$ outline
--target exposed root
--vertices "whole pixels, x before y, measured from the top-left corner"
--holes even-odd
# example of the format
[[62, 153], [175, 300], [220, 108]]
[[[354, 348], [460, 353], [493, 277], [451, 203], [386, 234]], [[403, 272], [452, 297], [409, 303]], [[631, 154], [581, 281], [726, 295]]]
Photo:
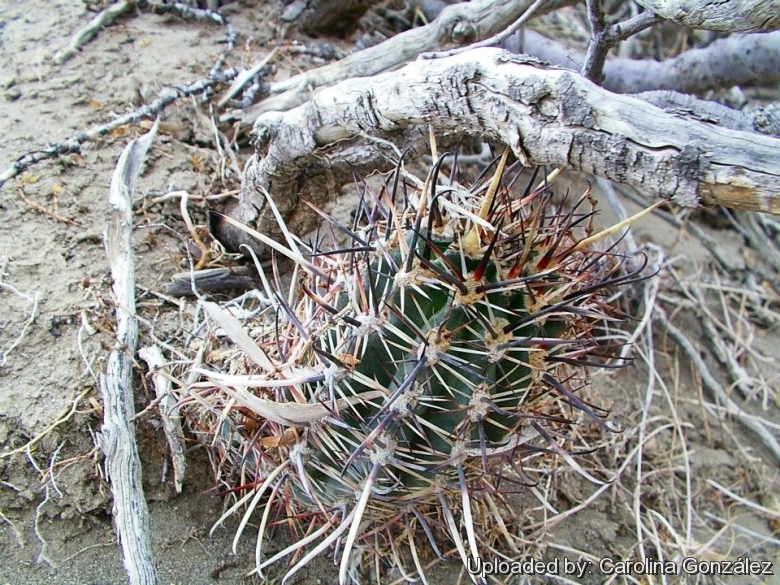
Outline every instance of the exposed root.
[[0, 352], [0, 367], [5, 366], [8, 356], [23, 340], [29, 329], [35, 321], [38, 315], [38, 306], [40, 298], [40, 292], [36, 292], [34, 298], [32, 298], [26, 294], [21, 292], [12, 285], [1, 281], [4, 275], [0, 270], [0, 289], [8, 291], [26, 300], [31, 306], [30, 313], [22, 329], [9, 347]]

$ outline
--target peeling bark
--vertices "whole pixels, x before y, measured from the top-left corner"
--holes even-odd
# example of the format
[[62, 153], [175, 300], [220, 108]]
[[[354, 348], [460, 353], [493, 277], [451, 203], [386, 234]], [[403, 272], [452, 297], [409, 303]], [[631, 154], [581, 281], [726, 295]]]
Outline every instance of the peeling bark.
[[627, 184], [653, 196], [669, 199], [685, 206], [720, 204], [742, 209], [780, 213], [780, 140], [760, 135], [735, 131], [668, 113], [639, 99], [610, 93], [570, 71], [545, 67], [535, 60], [486, 47], [441, 60], [415, 62], [397, 71], [366, 79], [349, 80], [320, 92], [308, 103], [291, 111], [265, 113], [255, 123], [256, 154], [246, 167], [236, 218], [269, 235], [278, 235], [264, 193], [271, 193], [283, 216], [290, 221], [293, 232], [313, 225], [317, 217], [298, 201], [301, 195], [319, 204], [338, 191], [350, 164], [366, 165], [389, 149], [377, 140], [411, 138], [428, 124], [442, 137], [465, 136], [507, 144], [524, 164], [567, 167]]

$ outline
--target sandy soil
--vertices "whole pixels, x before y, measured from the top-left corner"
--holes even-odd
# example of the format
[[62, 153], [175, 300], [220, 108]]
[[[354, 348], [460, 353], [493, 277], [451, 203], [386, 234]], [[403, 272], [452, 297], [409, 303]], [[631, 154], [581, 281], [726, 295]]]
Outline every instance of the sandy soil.
[[[128, 140], [144, 130], [127, 127], [84, 147], [82, 153], [43, 163], [4, 187], [0, 199], [0, 352], [0, 584], [115, 584], [126, 582], [111, 522], [111, 499], [93, 437], [101, 422], [97, 380], [112, 342], [110, 279], [102, 242], [108, 187], [116, 160]], [[647, 555], [680, 553], [710, 560], [742, 556], [773, 561], [780, 572], [777, 542], [780, 516], [778, 464], [757, 439], [730, 419], [715, 416], [696, 372], [667, 338], [657, 334], [655, 362], [659, 377], [651, 405], [647, 405], [647, 360], [613, 374], [596, 374], [590, 398], [612, 411], [611, 418], [624, 432], [594, 440], [593, 468], [622, 471], [615, 481], [583, 510], [545, 528], [529, 530], [525, 552], [547, 560], [584, 552], [594, 557], [639, 558], [637, 527], [641, 522]], [[110, 27], [63, 65], [52, 64], [51, 57], [92, 16], [79, 1], [0, 3], [0, 51], [5, 61], [0, 77], [0, 170], [22, 153], [116, 117], [153, 98], [160, 86], [189, 83], [205, 77], [222, 48], [223, 31], [219, 27], [149, 14], [131, 16]], [[204, 111], [187, 102], [165, 112], [166, 128], [154, 143], [138, 185], [134, 241], [142, 341], [153, 335], [162, 340], [176, 339], [187, 323], [188, 304], [178, 307], [147, 292], [161, 290], [172, 274], [186, 269], [186, 233], [176, 201], [147, 204], [155, 196], [180, 188], [199, 195], [229, 192], [237, 183], [220, 179], [220, 161]], [[152, 537], [161, 583], [242, 583], [254, 564], [252, 538], [242, 540], [237, 557], [230, 554], [234, 523], [207, 536], [224, 505], [215, 493], [212, 468], [204, 449], [194, 444], [188, 452], [189, 470], [183, 495], [176, 495], [167, 468], [165, 443], [154, 415], [140, 418], [137, 432], [144, 465], [144, 486], [152, 516]], [[636, 238], [663, 246], [681, 280], [705, 278], [712, 259], [695, 238], [655, 218], [638, 225]], [[759, 374], [769, 388], [744, 407], [750, 412], [777, 425], [778, 325], [752, 322], [752, 349], [764, 356]], [[264, 2], [242, 2], [233, 6], [230, 20], [243, 35], [232, 59], [253, 62], [277, 34]], [[559, 511], [570, 510], [590, 497], [597, 489], [562, 468], [545, 487], [550, 505]], [[754, 260], [738, 233], [710, 221], [700, 227], [717, 241], [724, 254], [743, 269]], [[512, 496], [516, 514], [530, 528], [546, 516], [531, 492]], [[682, 310], [672, 318], [703, 347], [704, 331], [692, 311]], [[305, 582], [333, 583], [333, 567], [325, 558], [304, 572]], [[754, 511], [725, 496], [708, 479], [773, 512]], [[137, 408], [143, 409], [152, 399], [139, 365]], [[777, 582], [778, 577], [693, 579], [689, 582]], [[643, 482], [636, 485], [636, 445], [656, 431], [643, 446]], [[447, 566], [432, 574], [431, 583], [453, 582], [457, 568]], [[723, 382], [728, 378], [705, 347], [702, 354]], [[24, 447], [58, 420], [59, 424], [28, 449]], [[601, 583], [607, 578], [597, 571], [582, 582]], [[204, 223], [203, 210], [191, 205], [194, 221]], [[667, 271], [662, 289], [677, 286]], [[299, 60], [284, 67], [312, 66]], [[728, 519], [725, 528], [711, 516]]]

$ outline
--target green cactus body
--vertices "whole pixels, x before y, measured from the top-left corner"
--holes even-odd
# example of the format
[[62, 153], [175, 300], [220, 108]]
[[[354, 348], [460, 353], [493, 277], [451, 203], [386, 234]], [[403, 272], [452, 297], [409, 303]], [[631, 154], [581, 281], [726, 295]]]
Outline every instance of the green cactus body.
[[[263, 441], [246, 436], [256, 482], [244, 501], [265, 502], [263, 528], [271, 514], [296, 518], [302, 533], [314, 534], [312, 555], [341, 543], [340, 580], [348, 580], [350, 557], [363, 541], [400, 562], [394, 547], [399, 534], [406, 536], [417, 572], [423, 573], [412, 533], [421, 530], [436, 552], [441, 533], [454, 543], [463, 562], [478, 555], [473, 506], [496, 515], [501, 493], [495, 487], [506, 465], [531, 452], [564, 450], [555, 438], [572, 420], [566, 412], [579, 409], [605, 427], [596, 409], [575, 397], [592, 354], [598, 353], [597, 324], [610, 312], [603, 302], [605, 288], [630, 282], [633, 275], [619, 276], [614, 254], [577, 248], [574, 224], [588, 222], [589, 215], [551, 209], [548, 192], [543, 189], [517, 197], [505, 192], [494, 203], [451, 196], [446, 206], [433, 194], [422, 193], [418, 210], [373, 202], [381, 219], [354, 234], [352, 248], [311, 255], [311, 264], [301, 265], [291, 293], [274, 292], [282, 307], [259, 341], [277, 371], [259, 375], [263, 379], [291, 379], [254, 394], [276, 404], [319, 405], [322, 416], [288, 424], [275, 420], [237, 389], [234, 398], [258, 417]], [[293, 549], [266, 560], [258, 559], [258, 572]], [[307, 555], [287, 572], [292, 575], [311, 558]], [[475, 220], [481, 209], [488, 209], [478, 229]], [[287, 489], [295, 497], [278, 496]]]

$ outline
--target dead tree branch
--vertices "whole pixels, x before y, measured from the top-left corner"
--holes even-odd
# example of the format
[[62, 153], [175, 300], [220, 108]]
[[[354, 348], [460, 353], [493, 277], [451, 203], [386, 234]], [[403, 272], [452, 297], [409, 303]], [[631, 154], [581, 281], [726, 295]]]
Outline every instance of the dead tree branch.
[[97, 34], [101, 29], [112, 24], [124, 15], [132, 10], [136, 7], [136, 3], [132, 0], [123, 0], [106, 8], [93, 18], [86, 26], [76, 33], [67, 46], [54, 55], [53, 60], [56, 64], [61, 64], [78, 52], [78, 50]]
[[776, 0], [731, 0], [714, 2], [710, 0], [637, 0], [637, 3], [667, 20], [671, 20], [690, 28], [726, 32], [768, 32], [780, 29], [780, 2]]
[[780, 139], [780, 103], [775, 102], [765, 107], [749, 107], [742, 110], [736, 110], [716, 102], [699, 99], [693, 96], [669, 91], [651, 91], [632, 95], [660, 108], [676, 114], [687, 116], [718, 125], [724, 128], [745, 132], [755, 132], [775, 137]]
[[[413, 62], [400, 70], [367, 79], [348, 80], [318, 93], [309, 103], [288, 112], [269, 112], [255, 123], [256, 154], [247, 165], [236, 217], [268, 235], [275, 234], [275, 221], [265, 205], [265, 192], [271, 193], [283, 216], [294, 219], [292, 229], [314, 225], [304, 205], [298, 205], [299, 195], [320, 204], [352, 176], [344, 155], [360, 162], [378, 154], [374, 145], [379, 141], [408, 136], [414, 125], [429, 125], [442, 136], [466, 136], [507, 144], [523, 163], [565, 167], [597, 175], [688, 206], [720, 204], [742, 209], [780, 213], [780, 140], [756, 134], [737, 132], [667, 113], [639, 99], [612, 94], [570, 71], [546, 67], [531, 59], [497, 49], [483, 48], [445, 59]], [[309, 190], [306, 182], [319, 173], [327, 173], [331, 185]]]
[[109, 223], [105, 236], [107, 253], [111, 267], [117, 326], [117, 346], [109, 355], [105, 373], [99, 377], [104, 404], [104, 418], [101, 430], [97, 435], [98, 443], [105, 456], [106, 473], [112, 487], [114, 524], [122, 549], [125, 568], [131, 585], [157, 585], [157, 576], [152, 554], [149, 533], [149, 517], [141, 480], [141, 468], [132, 420], [135, 413], [132, 382], [133, 372], [132, 366], [138, 334], [135, 312], [135, 281], [131, 240], [132, 224], [132, 191], [143, 160], [157, 129], [157, 124], [142, 138], [130, 142], [121, 155], [112, 179], [109, 195]]
[[[695, 94], [721, 87], [727, 88], [736, 85], [769, 86], [780, 82], [780, 31], [759, 35], [733, 35], [716, 41], [704, 48], [689, 50], [674, 58], [663, 61], [616, 58], [607, 60], [604, 69], [605, 77], [603, 86], [611, 91], [630, 94], [656, 90], [670, 90], [678, 92]], [[524, 34], [523, 51], [551, 64], [573, 69], [580, 70], [586, 60], [586, 56], [540, 34], [527, 29]]]

